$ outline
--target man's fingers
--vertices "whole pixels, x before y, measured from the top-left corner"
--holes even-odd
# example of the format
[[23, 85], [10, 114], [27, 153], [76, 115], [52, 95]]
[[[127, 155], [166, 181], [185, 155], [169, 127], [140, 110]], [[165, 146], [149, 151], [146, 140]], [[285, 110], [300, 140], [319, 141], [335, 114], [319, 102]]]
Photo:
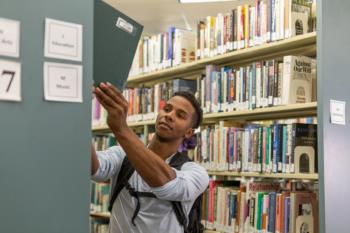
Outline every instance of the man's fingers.
[[107, 111], [108, 109], [109, 108], [113, 108], [117, 106], [117, 104], [107, 95], [98, 87], [96, 87], [94, 92], [96, 96], [99, 101], [106, 109]]
[[118, 103], [120, 102], [119, 97], [117, 94], [117, 92], [112, 88], [103, 83], [101, 83], [100, 86], [101, 90], [112, 99], [116, 102]]
[[108, 86], [113, 89], [113, 90], [116, 94], [126, 105], [127, 106], [129, 105], [128, 102], [123, 95], [123, 94], [122, 92], [118, 90], [118, 88], [111, 84], [112, 83], [107, 82], [107, 86]]
[[103, 107], [105, 109], [108, 111], [108, 110], [112, 107], [107, 104], [107, 102], [106, 104], [104, 100], [99, 97], [101, 96], [96, 95], [96, 98], [98, 101]]
[[118, 105], [120, 105], [124, 108], [128, 108], [128, 104], [129, 105], [125, 98], [119, 90], [113, 85], [109, 83], [106, 84], [102, 83], [101, 82], [101, 86], [102, 90], [106, 92], [106, 94], [107, 94], [116, 101]]
[[117, 90], [119, 89], [110, 83], [108, 82], [107, 81], [107, 86], [108, 86], [114, 90], [118, 96], [124, 99], [125, 99], [121, 92], [122, 91]]
[[122, 107], [118, 106], [111, 107], [110, 105], [106, 104], [107, 103], [97, 97], [98, 102], [102, 105], [104, 109], [106, 109], [108, 114], [110, 114], [112, 109], [114, 110], [118, 110], [118, 112], [122, 112], [123, 111]]
[[106, 103], [104, 103], [104, 102], [100, 97], [99, 95], [95, 94], [95, 97], [100, 104], [104, 107], [105, 107]]

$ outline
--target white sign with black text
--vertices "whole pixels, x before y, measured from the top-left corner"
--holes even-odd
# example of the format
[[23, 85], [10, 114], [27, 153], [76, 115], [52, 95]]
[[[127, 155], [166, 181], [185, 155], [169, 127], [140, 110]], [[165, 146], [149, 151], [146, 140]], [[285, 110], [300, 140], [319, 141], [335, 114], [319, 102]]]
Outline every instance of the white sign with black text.
[[2, 18], [0, 18], [0, 55], [14, 57], [19, 57], [20, 43], [20, 23], [19, 21]]
[[17, 62], [8, 61], [4, 60], [0, 60], [0, 100], [13, 101], [21, 101], [21, 64]]
[[68, 102], [82, 102], [82, 65], [72, 65], [68, 64], [56, 63], [44, 62], [44, 90], [45, 100], [51, 101]]
[[83, 39], [82, 32], [82, 25], [73, 23], [46, 18], [45, 21], [45, 57], [62, 59], [69, 60], [78, 61], [82, 61], [82, 43]]
[[345, 101], [333, 100], [331, 98], [330, 103], [330, 115], [331, 123], [334, 124], [345, 125], [346, 123], [346, 111], [345, 109], [346, 103]]

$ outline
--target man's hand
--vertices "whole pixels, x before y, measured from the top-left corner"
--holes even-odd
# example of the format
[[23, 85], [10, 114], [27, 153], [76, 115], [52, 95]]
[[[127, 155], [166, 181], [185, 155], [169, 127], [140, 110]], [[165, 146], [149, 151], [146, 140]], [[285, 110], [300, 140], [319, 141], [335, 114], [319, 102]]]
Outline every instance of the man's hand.
[[128, 103], [120, 91], [116, 87], [109, 83], [101, 83], [99, 87], [94, 88], [93, 92], [101, 105], [107, 110], [108, 114], [107, 119], [107, 123], [109, 127], [116, 136], [124, 130], [128, 128], [126, 118], [127, 120], [128, 107]]

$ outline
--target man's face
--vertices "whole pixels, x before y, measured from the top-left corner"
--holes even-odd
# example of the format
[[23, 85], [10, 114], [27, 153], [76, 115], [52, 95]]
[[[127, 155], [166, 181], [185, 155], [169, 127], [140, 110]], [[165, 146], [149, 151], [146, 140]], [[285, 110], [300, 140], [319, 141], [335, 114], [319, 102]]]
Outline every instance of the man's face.
[[180, 96], [174, 96], [166, 103], [164, 107], [159, 113], [157, 117], [156, 126], [156, 134], [161, 138], [169, 140], [183, 138], [181, 139], [188, 138], [193, 134], [192, 124], [195, 111], [194, 107], [191, 104], [188, 100]]

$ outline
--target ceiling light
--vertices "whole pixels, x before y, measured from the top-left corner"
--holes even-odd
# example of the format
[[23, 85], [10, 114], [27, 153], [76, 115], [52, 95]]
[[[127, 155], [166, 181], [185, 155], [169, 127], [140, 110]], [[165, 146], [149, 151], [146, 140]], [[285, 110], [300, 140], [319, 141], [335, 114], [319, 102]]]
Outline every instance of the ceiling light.
[[187, 3], [204, 3], [219, 2], [224, 2], [237, 1], [235, 0], [179, 0], [179, 2], [184, 4]]

